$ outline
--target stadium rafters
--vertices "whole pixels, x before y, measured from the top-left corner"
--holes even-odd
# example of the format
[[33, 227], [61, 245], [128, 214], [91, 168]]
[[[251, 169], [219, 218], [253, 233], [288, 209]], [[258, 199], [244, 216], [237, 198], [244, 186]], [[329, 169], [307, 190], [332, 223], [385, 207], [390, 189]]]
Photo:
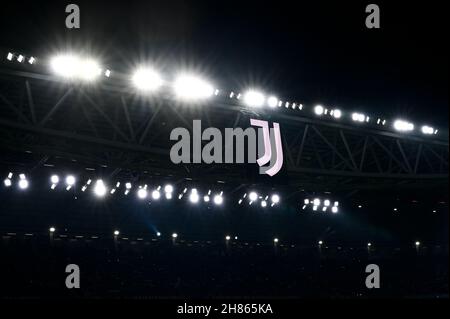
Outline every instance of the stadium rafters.
[[[0, 74], [0, 128], [2, 149], [14, 152], [30, 152], [36, 156], [29, 164], [18, 158], [8, 158], [9, 162], [34, 167], [58, 157], [76, 159], [89, 165], [106, 165], [114, 170], [148, 171], [209, 180], [256, 182], [263, 180], [262, 176], [250, 176], [242, 166], [219, 164], [190, 166], [173, 164], [168, 160], [170, 148], [169, 137], [171, 129], [181, 126], [191, 128], [193, 119], [200, 119], [209, 126], [220, 127], [247, 127], [251, 116], [281, 123], [285, 157], [284, 172], [290, 186], [324, 189], [399, 188], [448, 185], [448, 136], [441, 130], [439, 135], [411, 134], [400, 131], [388, 130], [378, 123], [354, 123], [347, 121], [336, 120], [337, 116], [317, 116], [332, 111], [325, 108], [316, 111], [291, 113], [291, 108], [281, 107], [274, 111], [269, 108], [246, 107], [236, 97], [224, 96], [188, 104], [169, 94], [143, 96], [113, 81], [86, 85], [64, 81], [52, 75], [2, 67]], [[409, 122], [396, 123], [399, 128], [407, 130]], [[354, 121], [360, 118], [353, 113]]]

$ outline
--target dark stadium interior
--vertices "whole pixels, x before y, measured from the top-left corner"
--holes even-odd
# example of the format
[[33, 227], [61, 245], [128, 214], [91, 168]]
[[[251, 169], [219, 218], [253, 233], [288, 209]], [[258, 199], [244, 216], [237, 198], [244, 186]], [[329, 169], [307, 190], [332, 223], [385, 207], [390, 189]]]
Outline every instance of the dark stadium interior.
[[[448, 298], [449, 209], [448, 204], [448, 50], [443, 48], [444, 13], [440, 8], [382, 3], [382, 29], [369, 31], [364, 27], [365, 3], [354, 4], [303, 2], [296, 5], [285, 3], [234, 2], [138, 1], [77, 1], [82, 9], [82, 29], [70, 31], [64, 27], [65, 3], [33, 1], [26, 4], [11, 2], [2, 4], [0, 19], [0, 298], [160, 298], [179, 297], [287, 298], [310, 297], [355, 298]], [[176, 127], [190, 127], [196, 118], [206, 127], [248, 127], [251, 117], [280, 123], [285, 160], [282, 170], [274, 177], [258, 174], [257, 164], [173, 164], [169, 157], [171, 130]], [[164, 74], [172, 75], [180, 69], [191, 69], [211, 79], [224, 93], [209, 101], [187, 106], [166, 92], [151, 97], [139, 95], [129, 87], [129, 72], [141, 61], [152, 61]], [[43, 60], [62, 50], [79, 50], [97, 57], [114, 71], [110, 79], [90, 85], [63, 81], [52, 74]], [[229, 97], [228, 92], [242, 92], [253, 85], [291, 101], [304, 103], [305, 109], [252, 109]], [[153, 187], [171, 184], [175, 189], [173, 199], [141, 200], [136, 197], [137, 186], [146, 184]], [[201, 202], [197, 205], [177, 196], [194, 187], [204, 194], [210, 189], [224, 194], [224, 205]], [[281, 195], [280, 203], [270, 208], [238, 201], [250, 192]], [[117, 193], [98, 199], [89, 187], [85, 193], [81, 188], [88, 179], [101, 179], [111, 188], [120, 181]], [[81, 266], [82, 289], [66, 289], [64, 267], [72, 263]], [[367, 264], [378, 264], [382, 270], [382, 289], [367, 289], [364, 281]], [[346, 116], [339, 120], [316, 116], [312, 107], [318, 103], [340, 107]], [[303, 200], [317, 198], [339, 202], [339, 212], [313, 211]], [[416, 131], [407, 133], [392, 130], [392, 120], [404, 117], [415, 123]], [[77, 177], [75, 187], [66, 190], [63, 180], [52, 190], [49, 178], [55, 173], [62, 179], [70, 173]], [[9, 51], [37, 57], [35, 65], [5, 59]], [[355, 123], [348, 115], [353, 111], [372, 115], [369, 123]], [[432, 125], [440, 132], [427, 137], [419, 131], [422, 124]], [[16, 185], [24, 173], [30, 185], [24, 190]], [[131, 194], [124, 196], [125, 181], [134, 184]], [[391, 122], [384, 128], [375, 119], [384, 118]]]

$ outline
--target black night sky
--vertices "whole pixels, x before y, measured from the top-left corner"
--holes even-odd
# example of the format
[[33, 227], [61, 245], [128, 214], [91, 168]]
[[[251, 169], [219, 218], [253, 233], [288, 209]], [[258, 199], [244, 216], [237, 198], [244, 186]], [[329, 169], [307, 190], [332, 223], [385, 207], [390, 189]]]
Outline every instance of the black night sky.
[[367, 2], [354, 3], [311, 1], [282, 2], [158, 1], [78, 1], [81, 11], [81, 30], [65, 30], [65, 7], [69, 2], [46, 3], [41, 1], [2, 4], [0, 24], [2, 34], [0, 45], [2, 49], [22, 50], [36, 55], [45, 54], [68, 47], [86, 50], [101, 57], [103, 62], [113, 69], [128, 72], [133, 65], [143, 61], [151, 61], [170, 74], [185, 66], [200, 71], [222, 88], [238, 90], [252, 85], [287, 99], [338, 106], [345, 110], [360, 110], [387, 118], [404, 117], [413, 121], [423, 121], [444, 128], [448, 127], [448, 49], [444, 46], [445, 12], [440, 5], [416, 5], [408, 2], [394, 3], [377, 2], [381, 11], [381, 30], [367, 29], [365, 23]]

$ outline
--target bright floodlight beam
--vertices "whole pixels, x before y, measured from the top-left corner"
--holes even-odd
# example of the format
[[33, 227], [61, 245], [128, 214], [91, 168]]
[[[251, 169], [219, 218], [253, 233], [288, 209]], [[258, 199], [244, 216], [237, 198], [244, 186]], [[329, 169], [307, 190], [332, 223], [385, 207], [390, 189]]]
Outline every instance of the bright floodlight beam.
[[214, 204], [219, 205], [221, 205], [223, 202], [223, 197], [220, 195], [215, 195], [213, 199]]
[[405, 132], [412, 131], [414, 130], [414, 126], [412, 123], [402, 120], [396, 120], [393, 125], [396, 130], [401, 132]]
[[250, 90], [246, 92], [244, 96], [244, 100], [245, 104], [251, 107], [259, 107], [263, 106], [265, 100], [265, 96], [261, 92], [253, 90]]
[[277, 204], [280, 202], [280, 198], [279, 195], [275, 194], [274, 194], [271, 196], [271, 200], [272, 204]]
[[170, 185], [166, 185], [164, 188], [164, 192], [167, 193], [172, 193], [174, 188], [173, 187], [173, 186], [169, 184]]
[[75, 184], [76, 180], [74, 176], [73, 175], [69, 175], [65, 178], [67, 179], [65, 180], [67, 185], [69, 186], [73, 186]]
[[278, 103], [278, 98], [274, 96], [270, 96], [267, 100], [267, 103], [269, 107], [273, 108], [277, 107]]
[[255, 192], [251, 192], [249, 195], [250, 202], [251, 200], [252, 202], [257, 200], [258, 198], [258, 194]]
[[147, 196], [147, 190], [143, 188], [139, 189], [137, 193], [138, 197], [138, 198], [143, 199], [145, 199]]
[[214, 90], [213, 86], [206, 81], [198, 77], [190, 75], [181, 75], [177, 77], [174, 86], [175, 94], [180, 98], [186, 100], [193, 100], [209, 98], [214, 94]]
[[106, 187], [101, 179], [97, 180], [95, 185], [94, 188], [94, 193], [97, 197], [101, 197], [105, 196], [105, 195], [107, 191]]
[[159, 199], [161, 195], [159, 191], [158, 190], [154, 190], [152, 193], [152, 197], [154, 200], [158, 200]]
[[314, 109], [314, 113], [317, 115], [322, 115], [324, 112], [324, 108], [320, 105], [316, 105]]
[[150, 68], [141, 68], [136, 70], [132, 78], [133, 83], [140, 91], [150, 92], [158, 90], [163, 83], [162, 79], [158, 73], [154, 70]]
[[54, 184], [55, 184], [59, 183], [59, 177], [56, 175], [52, 175], [51, 178], [51, 183]]
[[51, 69], [56, 75], [61, 76], [65, 78], [72, 79], [79, 79], [87, 81], [91, 81], [95, 79], [101, 75], [102, 70], [97, 61], [93, 59], [89, 58], [81, 58], [75, 55], [66, 54], [62, 55], [58, 55], [52, 58], [50, 62]]
[[421, 127], [421, 130], [423, 134], [425, 134], [429, 135], [434, 134], [434, 128], [426, 125], [425, 125]]
[[23, 190], [28, 188], [29, 184], [28, 180], [26, 179], [20, 179], [18, 184], [19, 188]]
[[189, 198], [190, 202], [195, 204], [198, 203], [199, 199], [199, 196], [197, 192], [195, 190], [195, 193], [192, 189], [191, 195], [190, 193]]

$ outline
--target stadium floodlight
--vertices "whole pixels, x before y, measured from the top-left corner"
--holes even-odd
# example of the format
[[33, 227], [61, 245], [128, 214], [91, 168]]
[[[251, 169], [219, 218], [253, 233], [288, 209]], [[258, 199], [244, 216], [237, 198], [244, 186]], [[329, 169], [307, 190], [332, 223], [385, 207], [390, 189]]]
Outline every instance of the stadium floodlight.
[[362, 208], [362, 205], [358, 205], [358, 208]]
[[320, 206], [321, 202], [319, 198], [315, 198], [313, 201], [313, 205], [316, 206]]
[[274, 240], [274, 243], [278, 243], [279, 241], [279, 239], [278, 238], [274, 238], [273, 242]]
[[75, 184], [76, 180], [74, 176], [72, 175], [68, 175], [65, 180], [68, 187], [69, 186], [73, 186]]
[[263, 207], [263, 208], [267, 207], [267, 203], [264, 199], [262, 202], [261, 200], [261, 207]]
[[12, 60], [14, 56], [14, 54], [10, 52], [8, 52], [7, 56], [7, 60], [12, 61]]
[[147, 193], [148, 194], [146, 189], [142, 188], [140, 188], [137, 193], [138, 197], [138, 198], [143, 199], [145, 199], [147, 197]]
[[223, 203], [223, 199], [222, 195], [215, 195], [213, 199], [214, 203], [214, 204], [218, 205], [221, 205]]
[[111, 73], [112, 72], [108, 69], [106, 70], [105, 70], [104, 74], [106, 77], [110, 77]]
[[17, 58], [17, 61], [20, 63], [22, 63], [24, 60], [25, 59], [23, 55], [19, 55]]
[[264, 94], [261, 93], [261, 92], [253, 90], [250, 90], [246, 92], [244, 96], [244, 100], [245, 104], [251, 107], [260, 107], [264, 104], [265, 98]]
[[50, 227], [49, 230], [50, 233], [54, 233], [56, 231], [55, 227]]
[[51, 179], [51, 183], [53, 184], [57, 184], [59, 183], [59, 179], [58, 175], [52, 175], [50, 181]]
[[318, 243], [319, 245], [323, 245], [323, 241], [321, 240], [319, 240]]
[[125, 185], [126, 189], [131, 189], [132, 185], [130, 182], [127, 182]]
[[326, 199], [324, 202], [324, 206], [328, 207], [329, 205], [330, 207], [331, 202], [330, 204], [330, 200]]
[[12, 182], [10, 178], [6, 178], [4, 181], [4, 185], [7, 187], [10, 187], [12, 184]]
[[78, 72], [78, 76], [79, 78], [87, 81], [91, 81], [95, 79], [99, 76], [100, 76], [102, 71], [100, 66], [99, 65], [95, 60], [91, 59], [84, 59], [86, 60], [82, 60], [79, 71]]
[[152, 193], [152, 197], [154, 200], [158, 200], [159, 199], [161, 195], [159, 191], [158, 190], [154, 190]]
[[314, 113], [317, 115], [321, 115], [324, 113], [324, 109], [323, 106], [319, 105], [316, 105], [314, 108]]
[[271, 202], [274, 204], [278, 204], [280, 201], [280, 196], [276, 194], [273, 194], [271, 197]]
[[54, 73], [65, 78], [81, 79], [89, 81], [93, 80], [98, 77], [101, 73], [101, 69], [99, 65], [95, 60], [88, 58], [84, 59], [74, 55], [68, 54], [61, 54], [63, 55], [58, 55], [52, 58], [50, 62], [51, 67]]
[[177, 77], [177, 78], [174, 84], [174, 89], [177, 97], [187, 100], [192, 100], [209, 98], [214, 94], [214, 90], [213, 86], [206, 81], [198, 77], [191, 75], [181, 75]]
[[267, 103], [269, 107], [274, 108], [278, 105], [278, 101], [277, 97], [273, 96], [271, 96], [267, 99]]
[[309, 199], [304, 199], [304, 204], [307, 205], [310, 203]]
[[114, 236], [117, 236], [121, 233], [117, 230], [116, 230], [113, 232]]
[[338, 213], [338, 207], [337, 206], [333, 206], [331, 209], [332, 213]]
[[352, 116], [352, 120], [358, 122], [364, 122], [366, 120], [366, 116], [364, 114], [360, 113], [353, 113]]
[[335, 118], [337, 119], [341, 118], [342, 114], [341, 110], [337, 109], [335, 109], [331, 111], [331, 115]]
[[170, 185], [166, 185], [164, 188], [164, 192], [167, 193], [172, 193], [174, 188], [173, 187], [173, 186], [169, 184]]
[[155, 91], [163, 84], [163, 82], [159, 74], [154, 70], [150, 68], [140, 68], [136, 70], [132, 78], [132, 81], [139, 90], [148, 92]]
[[190, 202], [195, 204], [198, 203], [199, 199], [199, 196], [196, 189], [192, 189], [190, 194], [189, 197]]
[[319, 206], [314, 205], [313, 207], [313, 211], [317, 211], [318, 207]]
[[434, 134], [434, 128], [429, 126], [424, 125], [424, 126], [421, 127], [421, 130], [423, 134], [428, 134], [426, 135]]
[[179, 236], [178, 235], [177, 233], [173, 233], [172, 236], [173, 239], [175, 239]]
[[369, 242], [368, 244], [367, 242], [367, 246], [370, 247], [373, 245]]
[[393, 126], [394, 124], [394, 128], [398, 131], [405, 132], [412, 131], [414, 130], [414, 126], [412, 123], [402, 120], [395, 120]]
[[156, 233], [157, 237], [160, 237], [162, 235], [160, 234], [162, 233], [158, 232]]
[[258, 198], [258, 194], [255, 192], [251, 192], [249, 195], [250, 202], [251, 200], [252, 202], [257, 200]]
[[106, 186], [104, 184], [103, 180], [99, 179], [100, 180], [97, 180], [93, 190], [95, 195], [98, 197], [104, 197], [107, 191]]
[[210, 200], [210, 196], [206, 195], [203, 197], [204, 201], [205, 202], [209, 202]]
[[24, 179], [20, 179], [18, 184], [19, 188], [23, 190], [28, 188], [29, 184], [28, 180], [26, 178]]
[[33, 63], [37, 60], [33, 57], [31, 57], [28, 59], [28, 63], [31, 64], [35, 64]]
[[416, 247], [419, 247], [421, 243], [418, 241], [416, 241], [415, 244]]
[[232, 238], [228, 235], [225, 237], [226, 241], [228, 241]]

